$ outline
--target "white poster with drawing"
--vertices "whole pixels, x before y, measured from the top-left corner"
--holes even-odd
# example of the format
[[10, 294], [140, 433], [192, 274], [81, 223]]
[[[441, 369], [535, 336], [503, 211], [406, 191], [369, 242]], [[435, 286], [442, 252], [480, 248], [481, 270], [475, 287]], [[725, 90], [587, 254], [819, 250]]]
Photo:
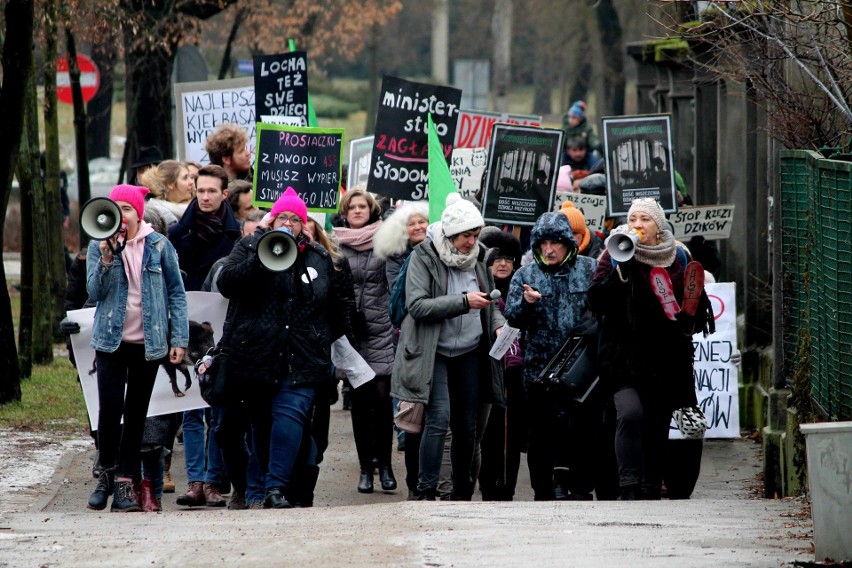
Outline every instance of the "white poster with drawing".
[[606, 197], [604, 196], [579, 193], [557, 191], [556, 194], [554, 210], [559, 210], [565, 201], [571, 201], [578, 210], [583, 214], [587, 227], [592, 231], [598, 231], [602, 230], [606, 214]]
[[453, 150], [450, 170], [451, 176], [455, 182], [456, 190], [464, 197], [473, 197], [480, 188], [482, 184], [482, 178], [487, 166], [487, 148], [456, 148]]

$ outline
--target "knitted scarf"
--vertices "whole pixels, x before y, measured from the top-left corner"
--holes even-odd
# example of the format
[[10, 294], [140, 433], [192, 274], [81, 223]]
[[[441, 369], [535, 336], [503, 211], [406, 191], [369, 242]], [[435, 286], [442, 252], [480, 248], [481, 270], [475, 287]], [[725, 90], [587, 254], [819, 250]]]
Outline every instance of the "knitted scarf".
[[635, 253], [636, 260], [653, 267], [666, 267], [671, 266], [675, 259], [676, 253], [676, 242], [672, 233], [667, 230], [661, 230], [660, 235], [661, 240], [659, 244], [650, 246], [641, 244], [637, 245]]
[[335, 227], [334, 232], [338, 239], [340, 246], [346, 246], [357, 251], [365, 251], [373, 248], [373, 239], [376, 233], [383, 223], [380, 220], [357, 229], [344, 227]]
[[226, 212], [224, 200], [217, 211], [208, 213], [201, 210], [196, 200], [193, 204], [193, 223], [196, 234], [201, 239], [208, 242], [214, 240], [223, 234], [224, 219]]
[[463, 271], [469, 271], [473, 269], [478, 258], [479, 250], [479, 245], [474, 246], [468, 254], [462, 253], [454, 247], [443, 231], [442, 224], [436, 222], [433, 234], [432, 239], [440, 259], [446, 266]]

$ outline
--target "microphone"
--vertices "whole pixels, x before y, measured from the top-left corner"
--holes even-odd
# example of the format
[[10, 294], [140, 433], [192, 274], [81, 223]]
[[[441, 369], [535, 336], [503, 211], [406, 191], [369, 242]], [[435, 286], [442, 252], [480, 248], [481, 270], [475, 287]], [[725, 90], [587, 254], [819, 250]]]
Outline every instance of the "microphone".
[[502, 293], [497, 289], [495, 289], [490, 292], [488, 296], [492, 301], [496, 301], [502, 297]]

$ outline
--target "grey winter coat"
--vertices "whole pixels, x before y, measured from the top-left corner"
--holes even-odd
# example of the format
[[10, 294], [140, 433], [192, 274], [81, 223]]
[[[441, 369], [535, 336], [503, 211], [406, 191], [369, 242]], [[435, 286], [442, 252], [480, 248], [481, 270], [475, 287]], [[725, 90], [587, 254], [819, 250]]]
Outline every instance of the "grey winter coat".
[[343, 245], [341, 251], [349, 262], [354, 283], [356, 309], [363, 311], [367, 322], [367, 338], [362, 340], [358, 350], [360, 355], [368, 362], [375, 373], [380, 376], [386, 376], [391, 374], [394, 359], [393, 330], [388, 314], [389, 290], [385, 270], [385, 261], [377, 257], [372, 250], [358, 251]]
[[[406, 306], [408, 311], [401, 327], [401, 333], [394, 363], [391, 385], [391, 395], [400, 400], [427, 404], [430, 396], [437, 344], [443, 320], [461, 315], [467, 312], [462, 294], [447, 295], [448, 268], [440, 259], [430, 239], [426, 240], [413, 249], [406, 273]], [[487, 386], [480, 394], [481, 401], [504, 405], [503, 384], [503, 363], [488, 356], [488, 352], [493, 344], [497, 331], [505, 322], [496, 302], [481, 311], [483, 330], [478, 351], [482, 358], [482, 371], [491, 375], [481, 377], [480, 385]], [[485, 262], [487, 249], [479, 243], [479, 256], [475, 268], [480, 291], [489, 292], [495, 288], [494, 280]]]
[[[550, 267], [539, 260], [540, 245], [543, 240], [559, 240], [575, 247], [570, 223], [564, 214], [556, 212], [543, 214], [532, 229], [531, 240], [535, 262], [522, 267], [513, 276], [504, 313], [510, 325], [521, 329], [525, 335], [523, 376], [526, 384], [537, 379], [539, 374], [568, 338], [571, 330], [579, 324], [582, 316], [588, 307], [587, 293], [597, 264], [593, 258], [579, 256], [557, 267]], [[542, 293], [542, 300], [532, 304], [526, 302], [523, 297], [524, 283]]]

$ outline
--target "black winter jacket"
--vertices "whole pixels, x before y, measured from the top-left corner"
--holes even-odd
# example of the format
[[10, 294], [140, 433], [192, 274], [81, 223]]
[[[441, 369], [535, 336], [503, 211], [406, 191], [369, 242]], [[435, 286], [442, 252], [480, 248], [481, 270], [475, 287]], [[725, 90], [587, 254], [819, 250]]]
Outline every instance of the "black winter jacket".
[[184, 281], [186, 291], [200, 291], [213, 264], [230, 253], [234, 244], [240, 237], [240, 228], [227, 201], [222, 201], [225, 208], [225, 216], [223, 220], [223, 234], [211, 241], [206, 241], [200, 238], [196, 232], [194, 220], [196, 198], [188, 205], [184, 214], [178, 222], [170, 227], [168, 236], [178, 255], [179, 266], [186, 274]]

